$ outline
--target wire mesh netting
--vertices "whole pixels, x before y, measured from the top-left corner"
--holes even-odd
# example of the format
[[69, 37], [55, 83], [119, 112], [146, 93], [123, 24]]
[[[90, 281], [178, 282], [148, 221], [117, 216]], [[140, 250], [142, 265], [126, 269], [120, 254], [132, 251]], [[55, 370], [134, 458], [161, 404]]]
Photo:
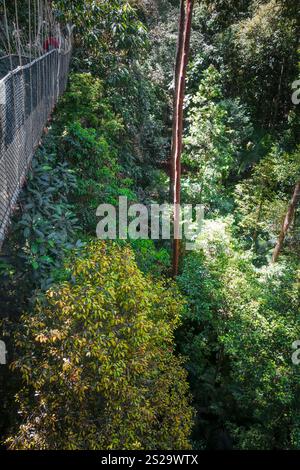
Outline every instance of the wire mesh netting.
[[59, 97], [66, 89], [71, 52], [60, 52], [57, 48], [53, 50], [30, 62], [28, 58], [22, 57], [22, 65], [7, 73], [14, 62], [14, 56], [0, 58], [0, 245], [4, 238], [11, 214], [17, 200], [19, 192], [24, 182], [28, 168], [35, 150], [40, 140], [45, 125]]

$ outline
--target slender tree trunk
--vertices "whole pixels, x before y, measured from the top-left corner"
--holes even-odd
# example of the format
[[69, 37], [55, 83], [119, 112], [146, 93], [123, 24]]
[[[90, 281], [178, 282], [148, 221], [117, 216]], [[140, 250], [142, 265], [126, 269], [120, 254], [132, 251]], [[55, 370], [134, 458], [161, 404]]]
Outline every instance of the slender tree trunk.
[[[183, 25], [183, 34], [181, 29], [179, 32], [178, 51], [177, 56], [176, 74], [178, 74], [177, 79], [175, 79], [176, 87], [175, 105], [174, 110], [172, 153], [171, 182], [173, 187], [172, 191], [174, 207], [174, 232], [173, 255], [173, 274], [175, 277], [178, 273], [179, 262], [180, 244], [179, 236], [180, 232], [180, 196], [181, 164], [183, 125], [183, 110], [186, 76], [186, 71], [189, 57], [192, 17], [194, 0], [186, 0]], [[182, 19], [184, 2], [182, 2], [180, 20], [180, 30], [182, 27]]]
[[176, 62], [174, 72], [174, 86], [173, 109], [173, 116], [172, 139], [172, 144], [170, 166], [170, 202], [173, 203], [174, 199], [174, 166], [175, 162], [174, 160], [175, 150], [176, 120], [176, 103], [178, 91], [180, 68], [183, 50], [184, 33], [185, 23], [185, 0], [181, 0], [180, 9], [179, 23], [178, 32], [177, 49], [176, 56]]
[[272, 262], [275, 263], [278, 259], [280, 253], [282, 249], [284, 242], [286, 236], [293, 219], [297, 203], [300, 197], [300, 179], [296, 184], [292, 198], [289, 204], [285, 218], [283, 222], [280, 234], [275, 248], [273, 253]]

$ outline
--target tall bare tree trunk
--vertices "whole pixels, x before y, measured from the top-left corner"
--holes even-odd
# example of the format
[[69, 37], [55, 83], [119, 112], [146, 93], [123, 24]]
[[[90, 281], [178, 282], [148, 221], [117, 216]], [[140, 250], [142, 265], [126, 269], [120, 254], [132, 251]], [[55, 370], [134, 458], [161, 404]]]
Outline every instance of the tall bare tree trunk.
[[181, 187], [180, 183], [181, 177], [181, 161], [182, 147], [183, 125], [183, 109], [186, 78], [186, 72], [189, 56], [192, 19], [194, 0], [186, 0], [186, 2], [182, 1], [181, 6], [180, 25], [176, 66], [176, 72], [177, 78], [175, 78], [176, 90], [173, 123], [173, 134], [171, 164], [171, 183], [173, 187], [172, 192], [174, 207], [174, 232], [173, 255], [173, 274], [175, 277], [178, 273], [179, 262], [180, 244], [179, 236], [180, 232], [180, 197]]
[[176, 62], [174, 72], [174, 87], [173, 110], [173, 116], [172, 139], [172, 144], [170, 166], [170, 202], [173, 203], [174, 199], [174, 172], [175, 174], [174, 166], [175, 162], [174, 160], [175, 150], [175, 146], [176, 138], [175, 140], [176, 130], [176, 122], [177, 124], [176, 115], [176, 103], [178, 92], [178, 88], [181, 62], [183, 50], [183, 46], [185, 25], [185, 0], [181, 0], [180, 9], [179, 23], [178, 32], [177, 49], [176, 56]]
[[282, 225], [281, 231], [275, 248], [273, 254], [272, 261], [274, 264], [277, 260], [282, 249], [284, 242], [286, 236], [293, 219], [298, 201], [300, 197], [300, 179], [296, 185], [294, 191], [291, 201], [290, 201], [286, 215]]

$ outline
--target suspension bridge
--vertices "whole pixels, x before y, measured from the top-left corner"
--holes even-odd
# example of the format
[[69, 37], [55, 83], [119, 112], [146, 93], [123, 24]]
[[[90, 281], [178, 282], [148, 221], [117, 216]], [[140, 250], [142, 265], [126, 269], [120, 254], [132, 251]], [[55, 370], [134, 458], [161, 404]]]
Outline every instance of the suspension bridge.
[[62, 33], [60, 25], [56, 22], [49, 2], [45, 0], [27, 0], [28, 21], [24, 29], [19, 27], [19, 9], [20, 3], [16, 0], [11, 8], [3, 0], [2, 5], [0, 25], [0, 37], [1, 41], [0, 52], [0, 247], [6, 235], [12, 213], [16, 205], [19, 193], [25, 181], [32, 158], [41, 138], [45, 126], [59, 98], [66, 89], [72, 47], [71, 28], [67, 28]]

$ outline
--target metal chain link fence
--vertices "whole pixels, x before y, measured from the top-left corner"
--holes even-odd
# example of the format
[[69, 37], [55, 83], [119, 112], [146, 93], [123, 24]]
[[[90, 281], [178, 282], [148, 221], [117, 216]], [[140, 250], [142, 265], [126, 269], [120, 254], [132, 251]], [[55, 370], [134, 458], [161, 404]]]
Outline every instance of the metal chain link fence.
[[[10, 218], [26, 176], [33, 155], [42, 135], [44, 127], [59, 97], [66, 90], [71, 52], [61, 52], [55, 49], [30, 62], [27, 58], [23, 58], [23, 65], [6, 74], [0, 81], [0, 246], [4, 239]], [[5, 57], [0, 60], [0, 74], [5, 68], [5, 62], [9, 61], [10, 65], [14, 63], [14, 57]]]

